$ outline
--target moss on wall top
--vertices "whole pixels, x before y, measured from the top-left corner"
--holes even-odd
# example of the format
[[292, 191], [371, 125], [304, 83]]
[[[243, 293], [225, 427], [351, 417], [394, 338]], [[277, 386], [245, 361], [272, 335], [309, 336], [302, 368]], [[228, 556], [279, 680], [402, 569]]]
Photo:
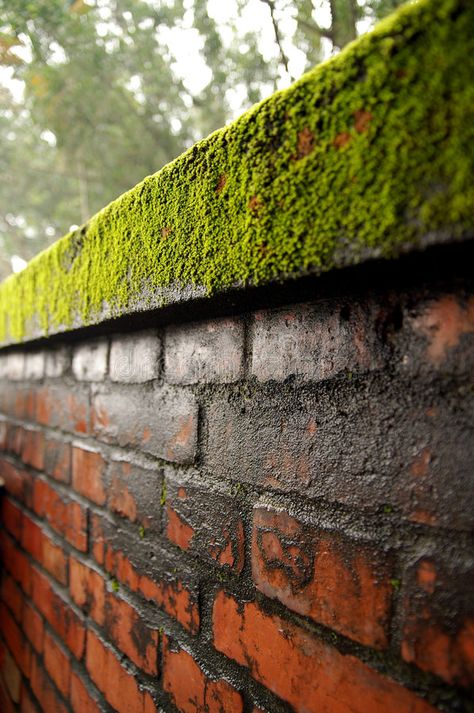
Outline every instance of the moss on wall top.
[[210, 295], [233, 286], [255, 285], [360, 262], [372, 257], [388, 257], [434, 242], [460, 239], [472, 230], [474, 221], [474, 52], [474, 4], [468, 0], [423, 0], [405, 7], [334, 58], [309, 72], [287, 90], [281, 91], [251, 109], [231, 125], [221, 129], [111, 203], [77, 231], [67, 235], [31, 261], [23, 272], [9, 278], [0, 286], [0, 342], [9, 343], [200, 295]]

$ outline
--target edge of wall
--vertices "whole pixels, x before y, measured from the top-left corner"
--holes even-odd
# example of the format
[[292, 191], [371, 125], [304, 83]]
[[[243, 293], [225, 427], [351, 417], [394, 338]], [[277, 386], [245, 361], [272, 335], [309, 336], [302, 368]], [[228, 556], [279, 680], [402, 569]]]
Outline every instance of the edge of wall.
[[27, 341], [128, 315], [253, 287], [313, 275], [377, 259], [389, 259], [436, 244], [461, 241], [472, 236], [474, 224], [474, 111], [471, 86], [474, 58], [469, 49], [474, 28], [474, 5], [460, 0], [425, 0], [405, 7], [334, 58], [310, 71], [292, 86], [257, 105], [232, 124], [215, 133], [111, 203], [77, 231], [67, 235], [31, 261], [25, 270], [0, 284], [0, 343], [4, 345]]

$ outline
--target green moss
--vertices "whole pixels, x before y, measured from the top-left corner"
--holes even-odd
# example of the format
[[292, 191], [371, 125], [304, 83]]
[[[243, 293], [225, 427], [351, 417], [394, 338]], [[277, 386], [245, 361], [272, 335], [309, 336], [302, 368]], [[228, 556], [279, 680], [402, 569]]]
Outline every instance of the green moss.
[[81, 230], [68, 235], [31, 261], [25, 271], [6, 280], [0, 288], [0, 341], [14, 341], [185, 298], [192, 292], [209, 295], [232, 286], [255, 285], [358, 262], [373, 256], [391, 257], [413, 247], [441, 240], [461, 238], [473, 226], [474, 186], [472, 179], [474, 148], [474, 58], [471, 45], [474, 28], [474, 4], [458, 0], [423, 0], [404, 8], [334, 58], [306, 74], [290, 88], [276, 94], [203, 141], [103, 209]]

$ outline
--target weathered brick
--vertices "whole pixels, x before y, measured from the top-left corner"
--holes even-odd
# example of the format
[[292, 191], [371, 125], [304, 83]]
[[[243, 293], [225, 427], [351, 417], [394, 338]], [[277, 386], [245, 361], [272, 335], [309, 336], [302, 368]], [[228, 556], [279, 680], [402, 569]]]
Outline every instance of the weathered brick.
[[100, 339], [85, 343], [82, 343], [74, 349], [72, 360], [72, 371], [77, 380], [98, 382], [103, 380], [107, 371], [108, 344], [106, 340]]
[[69, 483], [71, 471], [71, 444], [50, 437], [45, 440], [44, 465], [44, 472], [60, 482]]
[[30, 420], [35, 420], [36, 408], [36, 390], [28, 386], [17, 383], [12, 383], [4, 382], [0, 391], [0, 411], [11, 416], [18, 418], [24, 418]]
[[67, 708], [61, 701], [43, 668], [36, 656], [32, 656], [32, 668], [30, 682], [31, 688], [41, 707], [42, 711], [54, 711], [54, 713], [67, 713]]
[[29, 602], [25, 600], [22, 612], [22, 628], [31, 644], [37, 653], [42, 653], [43, 649], [44, 633], [44, 623], [42, 618], [33, 606]]
[[221, 590], [215, 598], [213, 613], [214, 644], [217, 649], [243, 666], [247, 667], [253, 677], [297, 710], [313, 713], [394, 713], [405, 711], [412, 713], [433, 713], [434, 709], [426, 702], [394, 681], [372, 669], [351, 655], [345, 655], [293, 624], [276, 615], [271, 616], [265, 613], [253, 602], [242, 604]]
[[175, 482], [167, 479], [167, 520], [166, 533], [169, 540], [184, 550], [189, 550], [207, 560], [229, 568], [238, 573], [242, 571], [244, 560], [244, 532], [242, 520], [234, 499], [214, 492], [193, 487], [186, 483]]
[[77, 502], [72, 500], [67, 496], [61, 494], [53, 488], [42, 478], [36, 478], [34, 483], [33, 496], [33, 508], [35, 513], [46, 520], [52, 528], [66, 539], [72, 545], [77, 549], [83, 552], [87, 550], [88, 543], [87, 522], [87, 511]]
[[136, 610], [124, 600], [109, 593], [107, 597], [106, 607], [105, 628], [108, 639], [133, 662], [147, 673], [151, 675], [158, 675], [157, 651], [158, 643], [158, 631], [146, 625]]
[[94, 433], [99, 439], [124, 446], [138, 447], [148, 453], [172, 462], [189, 463], [194, 459], [197, 439], [197, 406], [193, 395], [182, 391], [174, 391], [167, 388], [151, 389], [146, 387], [116, 386], [111, 389], [104, 387], [98, 390], [93, 399], [93, 423]]
[[20, 706], [21, 713], [39, 713], [39, 709], [31, 696], [29, 691], [23, 683], [21, 691], [21, 708]]
[[68, 371], [70, 364], [70, 350], [66, 347], [61, 347], [54, 349], [49, 349], [45, 355], [45, 373], [48, 378], [58, 378], [64, 375]]
[[383, 365], [383, 354], [376, 335], [376, 315], [373, 307], [356, 304], [319, 303], [299, 305], [274, 311], [256, 312], [253, 333], [251, 371], [261, 381], [275, 380], [281, 381], [292, 375], [307, 380], [320, 381], [345, 372], [368, 371]]
[[240, 321], [228, 319], [211, 321], [171, 328], [166, 331], [165, 352], [165, 376], [168, 382], [175, 384], [208, 383], [212, 382], [231, 383], [243, 377], [243, 350], [244, 336], [243, 325]]
[[33, 381], [42, 379], [45, 372], [45, 356], [44, 352], [28, 352], [25, 354], [24, 367], [24, 379]]
[[12, 712], [15, 710], [11, 703], [19, 703], [21, 691], [21, 673], [19, 669], [7, 648], [0, 644], [0, 666], [1, 678], [6, 685], [6, 687], [10, 701], [5, 701], [4, 707], [1, 707], [2, 701], [0, 697], [0, 710], [11, 710]]
[[84, 623], [72, 609], [69, 603], [51, 585], [47, 578], [34, 568], [32, 572], [33, 585], [32, 589], [33, 601], [36, 607], [77, 659], [81, 658], [84, 650], [85, 640], [85, 628]]
[[22, 529], [23, 517], [21, 510], [7, 497], [3, 496], [0, 501], [1, 519], [2, 526], [18, 541], [21, 539], [21, 533]]
[[17, 622], [21, 624], [23, 611], [23, 599], [21, 592], [14, 579], [5, 572], [2, 573], [1, 590], [1, 599], [8, 607]]
[[43, 431], [24, 429], [23, 434], [23, 439], [21, 456], [24, 463], [38, 470], [43, 470], [44, 466], [44, 462], [45, 440]]
[[95, 699], [91, 695], [83, 682], [75, 672], [71, 672], [70, 698], [70, 702], [74, 713], [100, 713], [101, 709]]
[[138, 523], [147, 530], [158, 531], [160, 527], [161, 517], [160, 519], [161, 507], [160, 500], [161, 494], [162, 476], [160, 470], [145, 469], [125, 461], [113, 461], [110, 466], [108, 496], [108, 508], [112, 511], [134, 523]]
[[30, 594], [31, 590], [31, 569], [29, 561], [25, 555], [4, 532], [0, 532], [0, 540], [2, 560], [2, 566], [13, 578], [20, 586], [25, 594]]
[[44, 643], [43, 660], [46, 671], [59, 690], [66, 699], [69, 698], [71, 673], [71, 666], [69, 657], [65, 651], [57, 641], [46, 631], [44, 639]]
[[[101, 642], [95, 634], [89, 630], [87, 636], [86, 667], [92, 680], [105, 697], [108, 702], [119, 713], [128, 713], [132, 711], [136, 713], [155, 713], [150, 706], [150, 699], [139, 688], [133, 674], [125, 670], [121, 665], [113, 652]], [[114, 685], [109, 685], [112, 680]]]
[[67, 559], [61, 547], [54, 543], [42, 530], [40, 526], [24, 515], [21, 544], [23, 548], [27, 552], [39, 563], [60, 583], [64, 585], [67, 584]]
[[0, 603], [1, 631], [4, 639], [16, 663], [24, 676], [28, 678], [30, 674], [31, 650], [29, 643], [8, 609], [4, 603]]
[[116, 382], [131, 383], [143, 383], [157, 378], [159, 371], [159, 363], [161, 348], [160, 341], [155, 333], [148, 331], [119, 336], [112, 339], [110, 353], [110, 362], [109, 371], [111, 380]]
[[205, 674], [194, 660], [191, 655], [179, 648], [173, 649], [167, 636], [163, 636], [163, 689], [168, 692], [174, 705], [183, 713], [194, 713], [199, 710], [208, 713], [243, 713], [243, 701], [241, 695], [229, 684], [223, 680], [212, 680]]
[[14, 454], [18, 456], [21, 456], [23, 448], [24, 435], [24, 431], [23, 427], [15, 425], [10, 423], [7, 429], [6, 448], [9, 452]]
[[401, 653], [404, 660], [417, 666], [423, 670], [434, 673], [449, 683], [469, 687], [474, 687], [474, 609], [471, 597], [465, 595], [473, 591], [474, 583], [472, 568], [461, 567], [458, 562], [456, 568], [429, 557], [423, 557], [407, 569], [404, 586]]
[[60, 382], [43, 387], [37, 391], [35, 399], [36, 420], [40, 424], [72, 433], [85, 434], [89, 433], [89, 399], [88, 390], [80, 385], [76, 385], [72, 391], [65, 383]]
[[103, 577], [97, 572], [86, 565], [71, 557], [69, 561], [70, 575], [69, 587], [73, 601], [79, 606], [86, 615], [91, 617], [98, 625], [103, 625], [105, 618], [105, 583]]
[[7, 355], [6, 360], [6, 365], [5, 370], [7, 378], [12, 381], [19, 381], [24, 379], [25, 361], [25, 354], [21, 352], [12, 352]]
[[31, 500], [31, 493], [33, 480], [30, 473], [23, 469], [17, 467], [8, 460], [0, 459], [0, 477], [3, 479], [6, 492], [13, 496], [24, 504], [29, 505]]
[[326, 532], [304, 524], [282, 511], [256, 507], [253, 517], [252, 560], [253, 578], [258, 589], [271, 598], [276, 598], [289, 608], [363, 644], [381, 649], [388, 645], [392, 587], [390, 583], [391, 569], [387, 555], [372, 545], [351, 540], [338, 534]]
[[96, 451], [79, 447], [76, 444], [72, 449], [72, 486], [80, 494], [99, 505], [104, 505], [106, 501], [106, 489], [104, 481], [105, 475], [106, 463], [102, 455]]

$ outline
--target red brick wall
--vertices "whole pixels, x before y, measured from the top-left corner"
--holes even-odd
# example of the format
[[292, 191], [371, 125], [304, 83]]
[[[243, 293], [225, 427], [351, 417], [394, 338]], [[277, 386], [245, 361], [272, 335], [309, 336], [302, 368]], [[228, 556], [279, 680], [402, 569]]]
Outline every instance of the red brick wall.
[[213, 319], [58, 344], [0, 354], [0, 472], [6, 484], [1, 503], [0, 711], [92, 713], [96, 711], [214, 713], [427, 713], [431, 711], [471, 711], [474, 669], [472, 421], [473, 393], [474, 298], [462, 287], [433, 287], [333, 298]]

